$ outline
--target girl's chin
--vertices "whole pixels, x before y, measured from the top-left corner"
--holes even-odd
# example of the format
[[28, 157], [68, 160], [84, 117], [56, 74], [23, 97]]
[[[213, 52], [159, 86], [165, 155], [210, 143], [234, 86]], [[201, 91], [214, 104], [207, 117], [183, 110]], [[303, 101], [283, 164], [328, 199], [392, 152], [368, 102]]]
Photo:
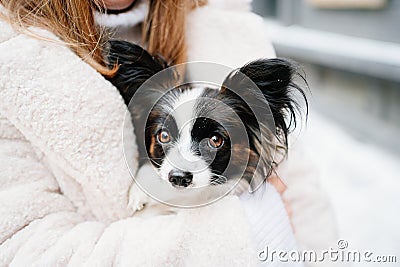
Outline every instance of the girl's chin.
[[110, 10], [122, 10], [127, 8], [131, 5], [132, 5], [135, 0], [104, 0], [105, 9], [106, 8]]

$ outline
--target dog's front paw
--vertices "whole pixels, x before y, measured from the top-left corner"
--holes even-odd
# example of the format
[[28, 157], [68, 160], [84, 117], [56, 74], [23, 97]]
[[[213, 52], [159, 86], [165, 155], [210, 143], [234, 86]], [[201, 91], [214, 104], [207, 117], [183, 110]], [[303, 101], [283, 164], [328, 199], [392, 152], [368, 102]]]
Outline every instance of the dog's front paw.
[[146, 204], [150, 202], [150, 198], [134, 183], [131, 187], [129, 193], [128, 209], [133, 214], [138, 211], [140, 211], [144, 208]]

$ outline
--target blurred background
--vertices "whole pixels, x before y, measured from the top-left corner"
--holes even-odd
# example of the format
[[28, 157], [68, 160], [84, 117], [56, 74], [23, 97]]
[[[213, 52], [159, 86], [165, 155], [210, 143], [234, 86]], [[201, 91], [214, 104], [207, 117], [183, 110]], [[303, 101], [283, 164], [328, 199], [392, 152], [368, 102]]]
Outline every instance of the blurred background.
[[[253, 10], [264, 17], [267, 28], [279, 56], [291, 58], [301, 63], [305, 71], [312, 94], [310, 98], [311, 109], [308, 125], [303, 131], [308, 148], [315, 156], [315, 163], [320, 170], [320, 182], [333, 208], [338, 229], [339, 238], [347, 240], [351, 249], [369, 250], [376, 255], [397, 255], [397, 264], [391, 263], [378, 264], [369, 262], [368, 266], [400, 266], [400, 0], [253, 0]], [[365, 266], [366, 262], [352, 265]]]

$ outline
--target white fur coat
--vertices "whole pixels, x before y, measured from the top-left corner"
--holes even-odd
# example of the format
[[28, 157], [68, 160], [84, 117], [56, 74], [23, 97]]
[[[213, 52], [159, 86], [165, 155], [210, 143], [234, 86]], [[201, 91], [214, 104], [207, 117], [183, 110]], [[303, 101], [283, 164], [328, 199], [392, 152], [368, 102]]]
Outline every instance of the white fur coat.
[[[112, 266], [252, 266], [257, 264], [257, 252], [246, 213], [237, 197], [227, 197], [213, 205], [199, 209], [183, 210], [176, 215], [155, 217], [146, 219], [131, 217], [127, 208], [128, 190], [132, 180], [124, 160], [124, 149], [128, 160], [133, 160], [137, 157], [132, 124], [123, 124], [127, 110], [117, 90], [99, 74], [67, 48], [55, 42], [45, 41], [17, 33], [6, 23], [0, 22], [0, 266]], [[232, 0], [229, 11], [222, 4], [223, 0], [212, 0], [210, 5], [197, 9], [189, 16], [188, 31], [189, 60], [213, 61], [237, 68], [251, 59], [275, 56], [265, 31], [261, 17], [240, 10], [248, 7], [249, 2], [245, 0]], [[279, 213], [283, 220], [274, 222], [273, 228], [283, 223], [290, 232], [281, 201], [277, 200]], [[35, 33], [56, 40], [53, 35], [43, 30], [32, 29]], [[122, 130], [127, 141], [133, 147], [123, 148]], [[270, 241], [274, 236], [260, 239], [264, 242]], [[218, 47], [211, 42], [219, 42]]]
[[[132, 147], [124, 148], [129, 160], [134, 160], [136, 153], [132, 124], [122, 124], [127, 110], [117, 90], [99, 74], [67, 48], [55, 42], [49, 42], [14, 32], [6, 22], [0, 22], [0, 215], [0, 266], [65, 266], [109, 266], [113, 265], [130, 266], [251, 266], [257, 264], [257, 255], [245, 214], [237, 197], [227, 197], [212, 206], [196, 209], [183, 210], [176, 215], [155, 217], [146, 219], [130, 217], [127, 208], [128, 190], [132, 180], [125, 164], [122, 143], [122, 130]], [[232, 23], [232, 36], [249, 34], [247, 30], [237, 34], [234, 24], [247, 23], [254, 28], [253, 22], [262, 20], [253, 14], [242, 15], [237, 12], [205, 7], [192, 14], [188, 34], [199, 33], [199, 42], [189, 44], [192, 59], [210, 60], [205, 50], [206, 41], [200, 34], [206, 35], [210, 25], [203, 20], [205, 15], [223, 17], [220, 23]], [[231, 54], [237, 56], [237, 65], [245, 62], [246, 53], [233, 47], [224, 50], [227, 60]], [[42, 30], [32, 29], [33, 33], [55, 40], [54, 35]], [[229, 40], [220, 39], [227, 44], [231, 45]]]

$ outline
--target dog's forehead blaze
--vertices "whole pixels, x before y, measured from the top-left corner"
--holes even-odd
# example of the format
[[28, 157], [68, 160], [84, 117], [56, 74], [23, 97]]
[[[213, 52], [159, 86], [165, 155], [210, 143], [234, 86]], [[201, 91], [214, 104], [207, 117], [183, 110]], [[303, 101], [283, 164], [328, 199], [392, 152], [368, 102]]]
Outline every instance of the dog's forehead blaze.
[[182, 91], [176, 95], [175, 100], [173, 104], [173, 113], [172, 115], [175, 119], [177, 126], [180, 131], [190, 129], [194, 122], [195, 118], [195, 112], [197, 108], [197, 101], [201, 95], [203, 90], [200, 88], [195, 88], [191, 89], [186, 89]]

